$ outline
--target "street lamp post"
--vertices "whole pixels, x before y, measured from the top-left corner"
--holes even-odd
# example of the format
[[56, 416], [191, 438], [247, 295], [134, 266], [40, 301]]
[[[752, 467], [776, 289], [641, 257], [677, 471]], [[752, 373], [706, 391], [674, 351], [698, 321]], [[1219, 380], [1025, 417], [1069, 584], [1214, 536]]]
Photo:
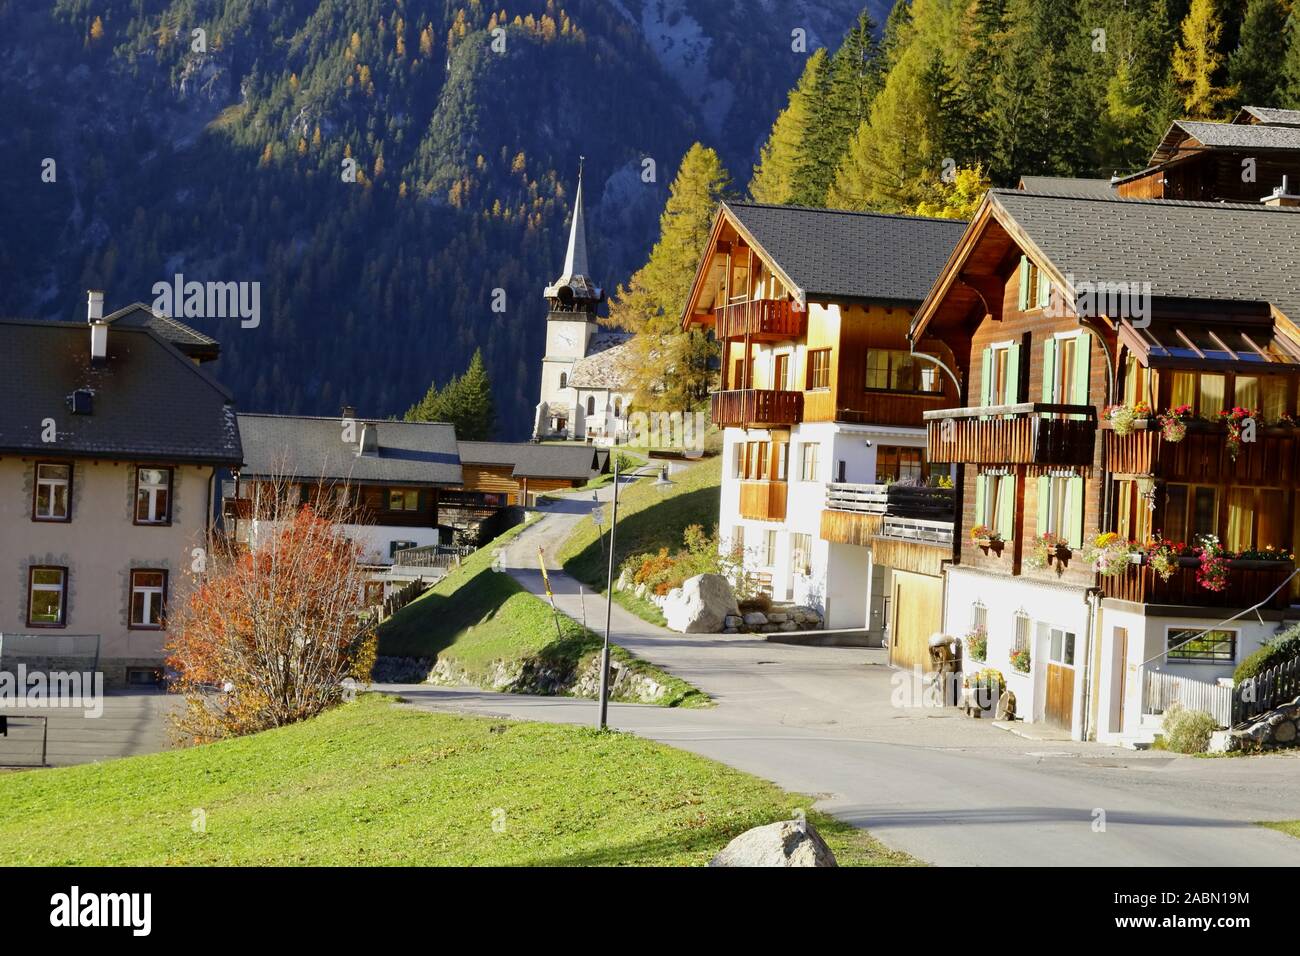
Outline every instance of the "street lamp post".
[[611, 509], [610, 539], [608, 553], [607, 592], [607, 608], [605, 630], [601, 656], [599, 717], [598, 728], [604, 730], [607, 726], [608, 698], [608, 683], [610, 660], [610, 642], [614, 577], [615, 540], [619, 489], [619, 468], [618, 455], [614, 454], [613, 493]]

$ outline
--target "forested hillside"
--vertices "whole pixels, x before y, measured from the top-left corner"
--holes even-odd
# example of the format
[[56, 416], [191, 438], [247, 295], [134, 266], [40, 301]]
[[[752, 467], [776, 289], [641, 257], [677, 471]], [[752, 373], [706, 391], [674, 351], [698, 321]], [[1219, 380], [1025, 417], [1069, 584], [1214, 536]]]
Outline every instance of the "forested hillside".
[[[696, 139], [715, 140], [736, 167], [748, 165], [806, 57], [791, 50], [791, 29], [805, 30], [810, 50], [835, 40], [859, 9], [856, 0], [771, 0], [762, 5], [770, 30], [712, 0], [529, 0], [491, 5], [472, 0], [0, 0], [0, 313], [79, 318], [87, 287], [105, 288], [110, 307], [152, 298], [152, 285], [181, 272], [187, 280], [261, 282], [261, 323], [245, 330], [235, 319], [193, 320], [224, 344], [217, 372], [246, 409], [333, 414], [345, 399], [367, 414], [399, 414], [423, 396], [430, 383], [462, 372], [480, 347], [495, 388], [501, 437], [524, 437], [531, 424], [544, 338], [542, 288], [561, 265], [567, 217], [580, 156], [585, 154], [591, 257], [599, 278], [612, 288], [644, 260], [677, 163]], [[343, 181], [344, 161], [355, 160], [355, 181]], [[497, 289], [504, 290], [504, 311], [492, 310]]]

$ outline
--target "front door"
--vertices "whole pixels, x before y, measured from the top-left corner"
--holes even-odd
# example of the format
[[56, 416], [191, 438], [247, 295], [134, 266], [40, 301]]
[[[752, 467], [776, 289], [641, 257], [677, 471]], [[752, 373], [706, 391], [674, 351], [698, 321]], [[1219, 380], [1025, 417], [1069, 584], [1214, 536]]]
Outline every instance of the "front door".
[[1044, 711], [1044, 721], [1066, 730], [1071, 730], [1073, 717], [1075, 634], [1053, 626], [1049, 632], [1049, 646], [1047, 672], [1047, 690]]
[[940, 615], [942, 604], [942, 578], [902, 571], [895, 571], [892, 598], [889, 602], [889, 615], [888, 642], [890, 663], [896, 667], [918, 668], [924, 673], [932, 670], [928, 649], [929, 638], [943, 627]]
[[1127, 628], [1116, 627], [1113, 631], [1111, 673], [1111, 698], [1109, 730], [1114, 734], [1123, 731], [1123, 714], [1126, 685], [1127, 655]]
[[780, 354], [775, 357], [774, 384], [774, 388], [778, 390], [789, 390], [789, 354]]

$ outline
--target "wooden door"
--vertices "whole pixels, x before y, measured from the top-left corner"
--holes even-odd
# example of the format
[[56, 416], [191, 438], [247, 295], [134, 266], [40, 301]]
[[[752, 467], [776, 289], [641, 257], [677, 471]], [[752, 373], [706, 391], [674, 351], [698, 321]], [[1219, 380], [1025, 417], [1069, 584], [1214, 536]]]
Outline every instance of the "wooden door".
[[1045, 709], [1045, 721], [1067, 730], [1071, 729], [1072, 723], [1074, 679], [1074, 668], [1061, 664], [1052, 662], [1047, 665], [1047, 693]]
[[779, 390], [787, 390], [790, 388], [789, 379], [789, 354], [780, 354], [775, 357], [775, 367], [773, 388]]
[[925, 673], [931, 670], [928, 648], [929, 637], [941, 629], [942, 578], [906, 572], [894, 571], [894, 585], [890, 605], [889, 660], [892, 665], [904, 668], [918, 668]]
[[1110, 719], [1110, 730], [1117, 733], [1123, 730], [1123, 711], [1126, 688], [1127, 664], [1127, 628], [1115, 627], [1113, 631], [1111, 696]]

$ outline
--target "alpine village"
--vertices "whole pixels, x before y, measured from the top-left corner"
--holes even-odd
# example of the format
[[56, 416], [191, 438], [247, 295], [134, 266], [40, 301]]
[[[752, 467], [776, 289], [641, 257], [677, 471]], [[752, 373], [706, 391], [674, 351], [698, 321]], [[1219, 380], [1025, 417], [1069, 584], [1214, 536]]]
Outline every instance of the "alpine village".
[[[174, 97], [166, 135], [134, 131], [139, 159], [106, 174], [71, 153], [93, 147], [32, 107], [19, 118], [58, 178], [5, 190], [62, 190], [79, 206], [46, 249], [41, 216], [0, 243], [2, 275], [29, 274], [0, 306], [0, 769], [0, 861], [12, 864], [823, 865], [1298, 865], [1300, 850], [1300, 176], [1300, 21], [1288, 0], [899, 0], [893, 5], [776, 3], [733, 36], [706, 3], [366, 3], [303, 20], [288, 10], [259, 23], [237, 4], [60, 2], [48, 22], [0, 2], [0, 26], [59, 33], [80, 85], [114, 75], [150, 105]], [[258, 211], [197, 241], [181, 219], [215, 221], [180, 190], [172, 218], [104, 178], [144, 176], [221, 142]], [[635, 85], [645, 99], [645, 142], [620, 153], [605, 140], [642, 135], [603, 103]], [[753, 90], [703, 54], [710, 46], [765, 77]], [[43, 706], [29, 691], [35, 674], [61, 690], [76, 706]], [[328, 190], [346, 193], [341, 211], [303, 220]], [[777, 38], [749, 56], [738, 37], [772, 28]], [[167, 807], [185, 817], [178, 834], [153, 821]], [[1092, 835], [1096, 806], [1112, 814], [1105, 841]], [[522, 100], [502, 106], [501, 68]], [[191, 840], [191, 807], [212, 827]]]

